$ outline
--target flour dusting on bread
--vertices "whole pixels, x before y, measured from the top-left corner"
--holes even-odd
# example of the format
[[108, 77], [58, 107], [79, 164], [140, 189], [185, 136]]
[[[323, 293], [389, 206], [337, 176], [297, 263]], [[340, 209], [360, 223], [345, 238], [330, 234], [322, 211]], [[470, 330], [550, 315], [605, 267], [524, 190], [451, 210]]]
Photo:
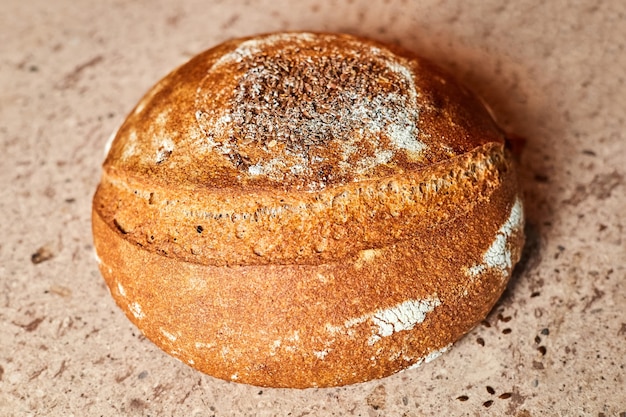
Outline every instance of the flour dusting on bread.
[[423, 300], [409, 300], [389, 308], [377, 311], [372, 318], [372, 322], [378, 326], [378, 330], [377, 334], [382, 337], [390, 336], [394, 333], [401, 331], [410, 330], [417, 324], [423, 322], [427, 313], [431, 312], [436, 307], [441, 305], [441, 301], [436, 297]]
[[353, 333], [353, 327], [369, 321], [375, 326], [372, 334], [368, 340], [368, 344], [372, 345], [379, 341], [381, 338], [390, 336], [395, 333], [413, 329], [417, 324], [422, 323], [425, 319], [427, 314], [442, 304], [440, 300], [436, 295], [428, 298], [420, 300], [408, 300], [397, 305], [382, 309], [377, 310], [372, 313], [349, 319], [339, 326], [327, 324], [326, 329], [329, 333], [334, 334], [338, 333], [349, 334]]
[[488, 269], [495, 268], [500, 271], [504, 277], [508, 277], [513, 264], [510, 240], [514, 233], [519, 233], [524, 225], [523, 207], [519, 196], [515, 201], [510, 211], [509, 216], [503, 225], [499, 229], [493, 242], [483, 255], [483, 263], [471, 267], [467, 269], [467, 274], [471, 277], [475, 277], [483, 273]]
[[[380, 165], [392, 164], [395, 156], [401, 154], [407, 160], [419, 160], [426, 146], [419, 138], [417, 93], [412, 72], [403, 59], [386, 50], [347, 38], [330, 44], [325, 37], [305, 33], [272, 35], [242, 42], [236, 49], [220, 58], [211, 68], [198, 90], [196, 118], [206, 136], [205, 142], [210, 150], [226, 157], [237, 168], [253, 176], [263, 176], [276, 181], [303, 176], [309, 179], [307, 187], [311, 190], [324, 188], [328, 183], [346, 182], [370, 174]], [[228, 91], [214, 91], [225, 73], [237, 75], [227, 85]], [[228, 106], [216, 106], [213, 95], [228, 102]]]

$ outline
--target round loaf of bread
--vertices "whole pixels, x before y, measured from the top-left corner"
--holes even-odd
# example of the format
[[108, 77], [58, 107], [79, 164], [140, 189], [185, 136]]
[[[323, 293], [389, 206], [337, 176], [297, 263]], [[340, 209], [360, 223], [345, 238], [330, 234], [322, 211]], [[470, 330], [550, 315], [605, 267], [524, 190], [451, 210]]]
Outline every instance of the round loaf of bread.
[[272, 387], [320, 387], [344, 385], [383, 377], [433, 359], [487, 316], [504, 289], [523, 246], [523, 211], [512, 160], [502, 134], [479, 99], [437, 68], [407, 51], [347, 35], [303, 33], [280, 33], [229, 41], [198, 55], [160, 81], [146, 94], [113, 137], [93, 204], [93, 232], [100, 268], [114, 298], [132, 322], [160, 348], [202, 372], [227, 380]]

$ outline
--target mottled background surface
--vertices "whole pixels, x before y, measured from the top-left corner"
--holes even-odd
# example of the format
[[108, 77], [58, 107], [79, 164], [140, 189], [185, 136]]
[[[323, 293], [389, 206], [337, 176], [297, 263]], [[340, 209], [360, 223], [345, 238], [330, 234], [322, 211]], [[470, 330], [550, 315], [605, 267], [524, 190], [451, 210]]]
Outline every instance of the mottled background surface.
[[[626, 86], [626, 3], [620, 0], [420, 1], [279, 1], [173, 1], [3, 0], [0, 16], [0, 211], [2, 222], [0, 245], [0, 416], [287, 416], [427, 416], [431, 415], [580, 416], [626, 416], [626, 185]], [[263, 389], [224, 382], [201, 374], [161, 352], [139, 333], [114, 305], [96, 268], [90, 232], [90, 207], [107, 138], [150, 85], [195, 54], [227, 38], [278, 30], [345, 31], [403, 45], [437, 62], [458, 76], [491, 103], [502, 126], [528, 140], [522, 159], [529, 239], [525, 258], [507, 292], [486, 321], [437, 361], [386, 379], [338, 389], [285, 390]]]

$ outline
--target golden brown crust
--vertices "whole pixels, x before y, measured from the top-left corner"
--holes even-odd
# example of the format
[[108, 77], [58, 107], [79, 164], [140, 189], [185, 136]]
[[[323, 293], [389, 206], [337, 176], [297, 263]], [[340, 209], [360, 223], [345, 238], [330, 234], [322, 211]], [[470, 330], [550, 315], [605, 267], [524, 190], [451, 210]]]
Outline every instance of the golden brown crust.
[[[117, 303], [148, 337], [170, 354], [211, 375], [225, 379], [265, 386], [300, 387], [343, 385], [386, 376], [412, 365], [455, 341], [483, 319], [505, 288], [511, 267], [489, 268], [474, 276], [468, 272], [483, 262], [484, 254], [510, 215], [513, 205], [511, 191], [501, 188], [490, 200], [482, 202], [466, 215], [407, 240], [383, 248], [366, 250], [337, 262], [320, 265], [273, 265], [218, 267], [183, 262], [146, 251], [123, 239], [94, 213], [94, 231], [103, 274]], [[428, 313], [412, 328], [385, 336], [374, 318], [375, 312], [400, 306], [411, 300]], [[523, 238], [520, 227], [515, 227], [506, 239], [512, 263], [517, 261]], [[489, 222], [482, 213], [490, 213]]]
[[102, 272], [114, 298], [134, 323], [161, 348], [200, 370], [220, 378], [265, 386], [298, 387], [342, 385], [385, 376], [432, 358], [483, 319], [505, 287], [523, 244], [523, 216], [514, 170], [501, 133], [477, 99], [436, 68], [404, 51], [346, 35], [300, 34], [267, 35], [228, 42], [199, 55], [157, 84], [131, 113], [113, 142], [93, 204], [94, 238]]

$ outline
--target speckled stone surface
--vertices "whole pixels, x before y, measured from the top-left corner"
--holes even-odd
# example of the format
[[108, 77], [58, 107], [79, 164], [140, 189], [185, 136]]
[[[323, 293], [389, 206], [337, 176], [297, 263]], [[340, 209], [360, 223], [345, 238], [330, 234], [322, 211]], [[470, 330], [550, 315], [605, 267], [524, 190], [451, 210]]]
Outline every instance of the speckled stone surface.
[[[388, 1], [257, 1], [136, 1], [4, 0], [0, 20], [0, 208], [3, 236], [0, 242], [0, 416], [344, 416], [506, 415], [519, 417], [554, 416], [626, 416], [626, 180], [626, 88], [625, 83], [626, 3], [619, 1]], [[220, 381], [199, 373], [162, 352], [139, 334], [113, 303], [98, 272], [93, 255], [90, 227], [90, 201], [99, 178], [104, 143], [145, 91], [161, 77], [197, 53], [225, 39], [270, 31], [303, 29], [348, 32], [402, 45], [446, 67], [485, 98], [504, 127], [527, 141], [521, 160], [528, 218], [528, 242], [524, 258], [507, 291], [488, 319], [438, 360], [382, 380], [336, 389], [282, 390], [264, 389]]]

